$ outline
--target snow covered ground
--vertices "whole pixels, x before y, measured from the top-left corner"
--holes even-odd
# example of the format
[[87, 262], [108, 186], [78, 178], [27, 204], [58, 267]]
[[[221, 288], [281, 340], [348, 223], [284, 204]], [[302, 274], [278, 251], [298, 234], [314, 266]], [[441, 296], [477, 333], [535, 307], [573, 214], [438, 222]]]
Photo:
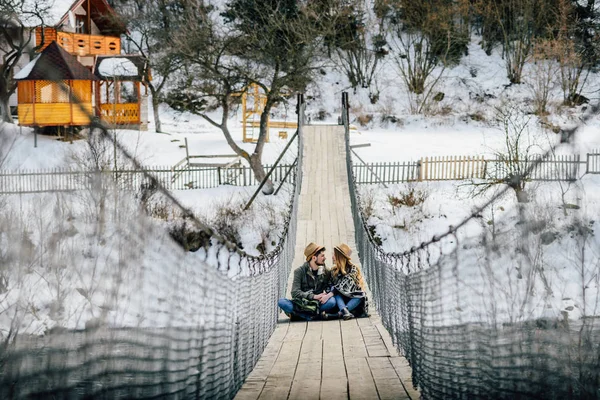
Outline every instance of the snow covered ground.
[[[378, 74], [379, 102], [371, 105], [366, 88], [353, 93], [344, 77], [332, 69], [307, 91], [307, 113], [312, 123], [338, 123], [342, 90], [350, 91], [352, 123], [359, 129], [351, 133], [351, 144], [371, 143], [355, 151], [367, 162], [417, 160], [422, 157], [454, 155], [492, 155], [505, 151], [506, 135], [498, 121], [501, 112], [512, 110], [515, 122], [523, 126], [527, 142], [538, 155], [561, 139], [547, 127], [581, 125], [573, 141], [557, 148], [559, 154], [584, 154], [600, 146], [600, 119], [595, 115], [583, 123], [581, 117], [586, 111], [586, 105], [573, 108], [560, 107], [561, 92], [558, 83], [553, 87], [549, 115], [543, 124], [531, 112], [531, 84], [509, 85], [500, 54], [487, 55], [474, 43], [459, 65], [446, 71], [436, 90], [445, 94], [443, 100], [433, 104], [426, 115], [414, 115], [409, 112], [411, 100], [402, 86], [392, 63], [384, 64]], [[103, 245], [95, 245], [86, 250], [85, 239], [93, 235], [94, 221], [73, 220], [70, 211], [61, 214], [65, 204], [75, 204], [72, 198], [48, 194], [0, 197], [5, 226], [0, 226], [0, 258], [19, 264], [19, 275], [6, 284], [0, 300], [0, 326], [7, 330], [15, 306], [26, 315], [21, 327], [26, 332], [41, 333], [55, 326], [84, 327], [86, 322], [103, 314], [106, 296], [90, 301], [88, 291], [78, 291], [98, 277], [76, 272], [65, 278], [49, 278], [48, 259], [53, 237], [68, 235], [61, 246], [72, 250], [60, 253], [71, 264], [87, 271], [121, 245], [108, 233]], [[588, 175], [570, 186], [562, 198], [567, 183], [529, 183], [527, 187], [532, 200], [524, 207], [530, 221], [546, 221], [533, 237], [531, 246], [540, 249], [547, 281], [537, 283], [547, 294], [537, 315], [551, 311], [552, 316], [566, 310], [576, 319], [585, 304], [590, 304], [598, 292], [597, 268], [600, 252], [595, 235], [600, 194], [600, 178]], [[471, 196], [465, 182], [431, 182], [408, 185], [395, 185], [386, 190], [379, 186], [361, 187], [363, 198], [372, 198], [373, 211], [368, 223], [375, 226], [386, 250], [399, 252], [444, 231], [467, 216], [494, 191], [478, 197]], [[276, 198], [259, 196], [255, 214], [232, 217], [231, 210], [250, 197], [255, 188], [222, 187], [214, 189], [181, 191], [173, 194], [200, 218], [212, 222], [219, 213], [227, 214], [239, 235], [238, 239], [246, 251], [257, 255], [260, 243], [272, 249], [289, 202], [289, 189]], [[162, 105], [161, 115], [164, 134], [154, 133], [152, 120], [149, 133], [123, 129], [112, 133], [142, 164], [172, 166], [186, 155], [182, 145], [187, 137], [191, 154], [232, 154], [221, 133], [199, 117], [175, 112]], [[35, 149], [33, 134], [29, 129], [3, 125], [2, 136], [15, 139], [0, 169], [27, 170], [75, 165], [73, 160], [85, 152], [85, 141], [63, 142], [47, 136], [38, 136], [38, 145]], [[463, 240], [477, 240], [484, 234], [499, 237], [505, 254], [512, 254], [516, 245], [510, 238], [521, 215], [513, 193], [509, 191], [457, 234]], [[164, 276], [165, 262], [156, 262], [175, 248], [163, 231], [148, 228], [148, 233], [132, 251], [141, 249], [134, 255], [148, 276]], [[425, 202], [415, 207], [393, 207], [388, 196], [400, 197], [412, 188], [424, 192]], [[273, 163], [287, 143], [273, 128], [264, 152], [263, 163]], [[131, 308], [132, 318], [125, 318], [123, 310], [114, 312], [113, 324], [136, 324], [148, 316]], [[465, 270], [480, 268], [483, 248], [465, 252]], [[293, 101], [274, 111], [273, 119], [291, 121], [296, 119]], [[578, 272], [576, 250], [584, 238], [591, 257], [584, 262], [586, 273]], [[251, 152], [253, 144], [243, 144], [239, 114], [229, 122], [238, 145]], [[594, 75], [583, 94], [597, 102], [598, 78]], [[153, 295], [149, 288], [147, 294], [148, 307], [159, 309], [165, 297]], [[79, 197], [78, 209], [93, 206], [93, 198]], [[581, 282], [587, 276], [591, 289], [582, 295]], [[106, 230], [114, 233], [128, 226], [115, 223]], [[43, 256], [24, 258], [23, 247]], [[282, 160], [287, 164], [293, 163], [296, 148]], [[122, 292], [137, 290], [133, 283], [123, 283]], [[585, 226], [590, 229], [578, 235], [573, 226]], [[562, 212], [564, 203], [580, 207]], [[192, 254], [183, 258], [188, 266], [196, 256]], [[153, 223], [159, 226], [166, 223], [159, 219]], [[125, 219], [139, 228], [135, 219]], [[7, 221], [19, 221], [10, 227]], [[507, 262], [504, 257], [493, 262]]]

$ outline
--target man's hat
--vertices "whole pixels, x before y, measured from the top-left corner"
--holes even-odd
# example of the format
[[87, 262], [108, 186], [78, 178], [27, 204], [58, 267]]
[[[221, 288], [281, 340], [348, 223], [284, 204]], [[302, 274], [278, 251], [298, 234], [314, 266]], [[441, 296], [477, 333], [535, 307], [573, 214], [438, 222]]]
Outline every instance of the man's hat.
[[307, 261], [309, 261], [312, 257], [314, 255], [321, 250], [326, 248], [324, 246], [318, 245], [312, 242], [307, 245], [307, 246], [304, 251], [304, 255], [305, 255]]
[[334, 249], [341, 253], [341, 254], [349, 260], [351, 259], [350, 255], [351, 257], [352, 252], [350, 248], [347, 244], [343, 243], [340, 244], [334, 247]]

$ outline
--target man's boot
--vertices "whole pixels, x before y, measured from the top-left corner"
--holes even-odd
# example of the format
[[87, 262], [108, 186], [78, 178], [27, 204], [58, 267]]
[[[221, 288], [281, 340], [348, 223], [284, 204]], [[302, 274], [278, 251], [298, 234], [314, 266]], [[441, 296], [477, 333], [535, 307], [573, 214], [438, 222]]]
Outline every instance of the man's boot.
[[353, 314], [349, 312], [347, 308], [345, 308], [341, 310], [343, 320], [349, 320], [353, 318], [354, 318], [354, 316]]
[[324, 320], [335, 320], [341, 318], [341, 313], [330, 314], [325, 311], [322, 311], [321, 314], [321, 319]]

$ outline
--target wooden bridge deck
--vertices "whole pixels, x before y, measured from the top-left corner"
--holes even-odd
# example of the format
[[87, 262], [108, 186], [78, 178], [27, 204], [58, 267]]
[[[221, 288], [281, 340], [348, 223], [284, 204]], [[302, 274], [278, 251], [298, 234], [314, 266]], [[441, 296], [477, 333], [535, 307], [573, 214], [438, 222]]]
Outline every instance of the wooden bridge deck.
[[[237, 395], [235, 399], [418, 399], [420, 394], [412, 387], [410, 367], [404, 358], [399, 356], [392, 344], [388, 333], [381, 324], [372, 301], [370, 301], [371, 317], [346, 321], [291, 322], [282, 312], [280, 321], [261, 358]], [[303, 182], [299, 202], [297, 240], [293, 270], [304, 262], [303, 252], [306, 245], [312, 241], [326, 246], [327, 264], [330, 268], [333, 246], [341, 242], [347, 243], [354, 251], [353, 262], [360, 263], [357, 258], [345, 162], [344, 130], [342, 126], [306, 126], [303, 130], [304, 145]], [[288, 298], [292, 281], [291, 275], [288, 284]]]

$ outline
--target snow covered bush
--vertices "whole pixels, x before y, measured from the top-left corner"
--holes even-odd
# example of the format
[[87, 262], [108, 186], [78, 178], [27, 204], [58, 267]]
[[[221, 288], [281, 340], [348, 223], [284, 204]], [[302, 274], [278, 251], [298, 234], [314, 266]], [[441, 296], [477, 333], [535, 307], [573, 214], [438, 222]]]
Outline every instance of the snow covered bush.
[[[388, 252], [403, 252], [447, 231], [449, 226], [455, 226], [468, 218], [468, 222], [458, 230], [451, 241], [455, 245], [439, 251], [434, 249], [430, 254], [432, 264], [439, 260], [459, 284], [451, 296], [460, 296], [461, 311], [453, 311], [454, 318], [495, 323], [535, 320], [591, 322], [600, 312], [600, 281], [598, 270], [600, 263], [600, 240], [596, 233], [599, 223], [596, 217], [598, 202], [597, 198], [590, 198], [578, 209], [572, 208], [567, 215], [562, 212], [564, 202], [573, 203], [582, 194], [579, 187], [563, 193], [558, 182], [535, 182], [528, 203], [520, 203], [508, 192], [496, 188], [474, 198], [470, 196], [470, 191], [459, 182], [435, 182], [428, 185], [428, 197], [420, 207], [395, 207], [396, 202], [388, 201], [406, 188], [404, 184], [377, 191], [375, 205], [369, 222], [381, 238], [383, 249]], [[583, 184], [587, 194], [597, 193], [598, 181], [597, 176], [585, 176]], [[491, 199], [495, 200], [481, 211], [474, 211]], [[371, 190], [366, 187], [359, 187], [361, 192]]]
[[398, 194], [388, 194], [388, 201], [392, 207], [394, 214], [398, 208], [403, 207], [414, 207], [424, 203], [426, 196], [426, 191], [418, 189], [413, 185], [408, 185], [406, 192], [401, 192]]

